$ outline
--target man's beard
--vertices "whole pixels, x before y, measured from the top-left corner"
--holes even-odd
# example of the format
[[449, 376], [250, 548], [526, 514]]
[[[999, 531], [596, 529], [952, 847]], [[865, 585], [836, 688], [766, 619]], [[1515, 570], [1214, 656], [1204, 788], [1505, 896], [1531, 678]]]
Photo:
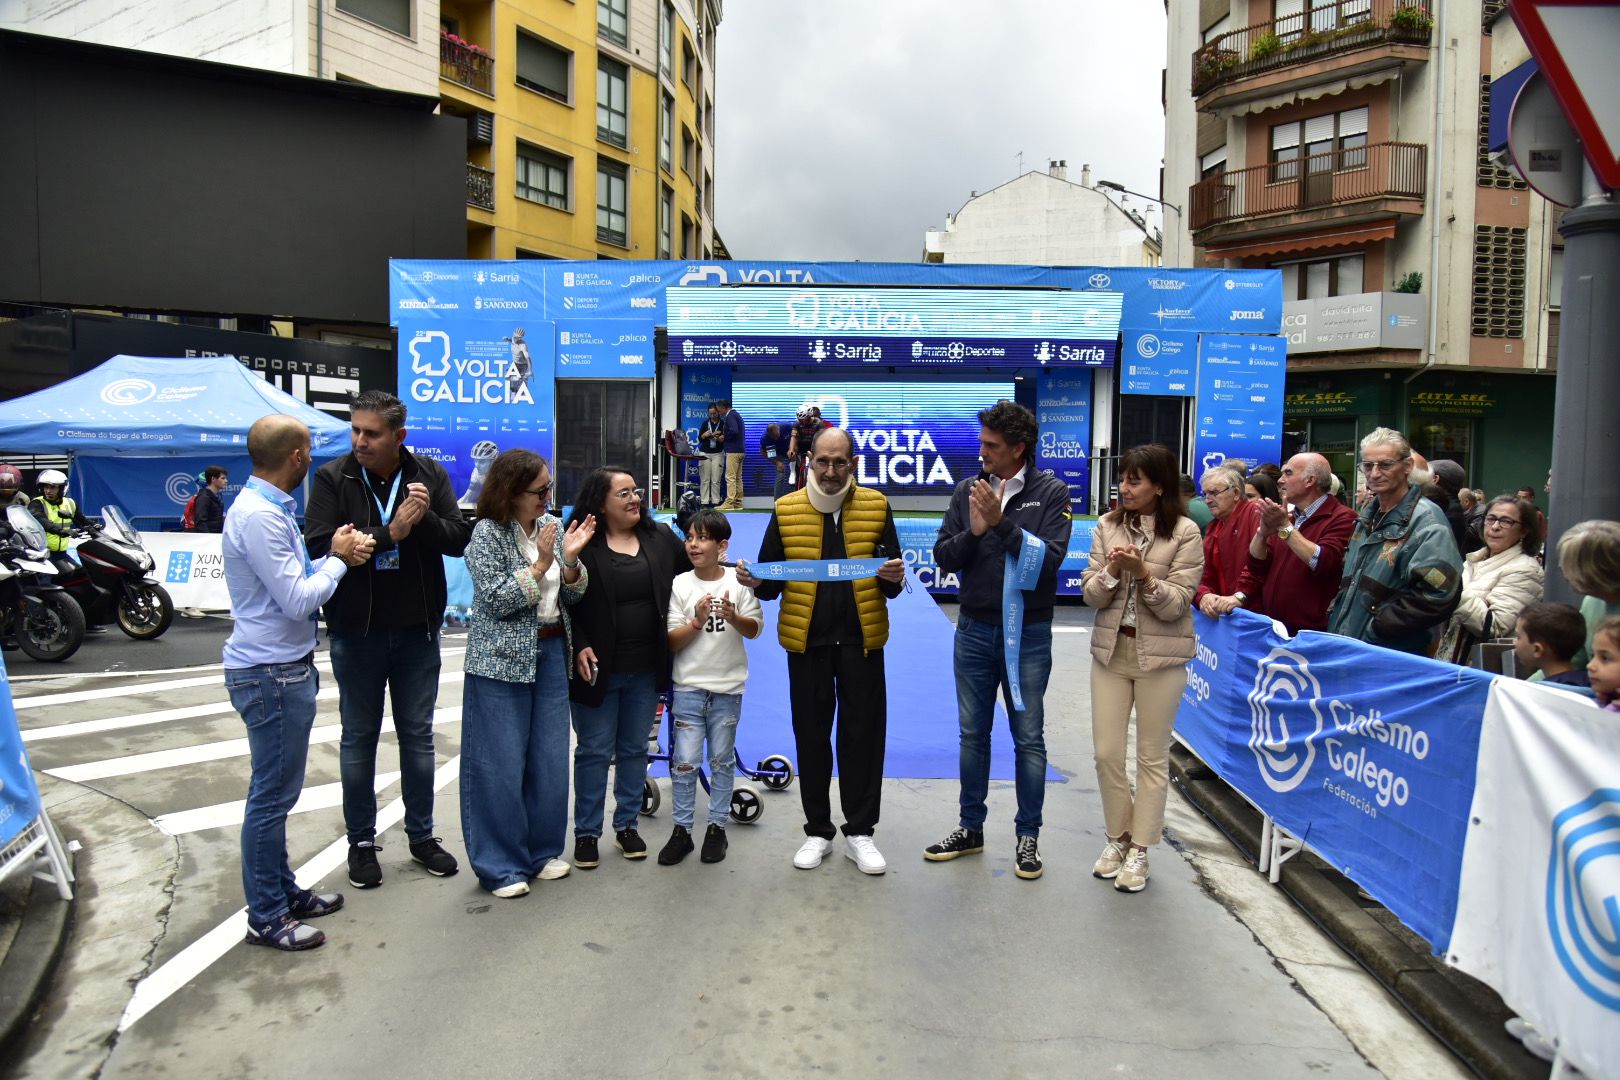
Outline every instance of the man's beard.
[[806, 487], [807, 494], [814, 508], [822, 514], [836, 513], [841, 507], [854, 484], [854, 475], [852, 471], [845, 479], [844, 484], [833, 494], [826, 493], [821, 487], [820, 478], [814, 478]]

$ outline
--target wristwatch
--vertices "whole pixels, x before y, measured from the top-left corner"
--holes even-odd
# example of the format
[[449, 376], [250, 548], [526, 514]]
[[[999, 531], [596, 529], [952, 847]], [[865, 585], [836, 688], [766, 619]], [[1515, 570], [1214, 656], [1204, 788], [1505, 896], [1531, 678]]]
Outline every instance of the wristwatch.
[[1277, 536], [1285, 541], [1287, 541], [1295, 530], [1295, 527], [1292, 523], [1281, 528], [1277, 532]]
[[1247, 594], [1242, 591], [1238, 591], [1233, 594], [1234, 598], [1238, 601], [1240, 606], [1245, 605], [1248, 598]]

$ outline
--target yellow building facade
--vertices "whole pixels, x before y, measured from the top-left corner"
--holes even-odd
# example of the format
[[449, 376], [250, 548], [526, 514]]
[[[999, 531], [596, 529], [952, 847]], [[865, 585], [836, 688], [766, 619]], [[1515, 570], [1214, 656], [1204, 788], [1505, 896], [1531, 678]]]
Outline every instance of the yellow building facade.
[[707, 257], [712, 253], [714, 44], [721, 6], [712, 0], [561, 0], [445, 0], [440, 6], [440, 110], [468, 121], [467, 257], [472, 258], [638, 259]]

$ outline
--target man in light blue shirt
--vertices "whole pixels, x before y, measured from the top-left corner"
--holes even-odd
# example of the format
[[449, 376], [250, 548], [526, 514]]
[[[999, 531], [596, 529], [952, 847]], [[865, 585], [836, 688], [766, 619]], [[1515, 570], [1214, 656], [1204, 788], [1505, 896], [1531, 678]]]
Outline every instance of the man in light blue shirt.
[[286, 819], [302, 789], [310, 734], [316, 712], [318, 677], [313, 661], [318, 609], [332, 594], [349, 566], [365, 562], [372, 554], [374, 540], [346, 524], [332, 535], [331, 555], [312, 565], [304, 546], [290, 493], [302, 483], [310, 466], [311, 436], [305, 424], [279, 413], [255, 421], [247, 437], [253, 471], [227, 516], [222, 541], [225, 572], [235, 623], [223, 651], [225, 681], [233, 704], [247, 727], [252, 772], [241, 837], [243, 879], [248, 911], [247, 942], [292, 951], [313, 948], [325, 942], [324, 934], [300, 921], [336, 912], [344, 904], [341, 893], [317, 894], [297, 886], [286, 852]]

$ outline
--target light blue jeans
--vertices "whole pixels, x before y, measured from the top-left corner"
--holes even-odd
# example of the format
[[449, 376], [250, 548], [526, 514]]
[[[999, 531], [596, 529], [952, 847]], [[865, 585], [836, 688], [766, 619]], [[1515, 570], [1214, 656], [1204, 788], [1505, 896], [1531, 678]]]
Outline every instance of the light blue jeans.
[[735, 744], [742, 699], [742, 694], [724, 694], [693, 690], [675, 690], [672, 695], [674, 730], [670, 771], [673, 796], [673, 820], [676, 825], [691, 829], [695, 819], [696, 790], [705, 740], [708, 744], [710, 780], [708, 822], [725, 829], [735, 778]]

